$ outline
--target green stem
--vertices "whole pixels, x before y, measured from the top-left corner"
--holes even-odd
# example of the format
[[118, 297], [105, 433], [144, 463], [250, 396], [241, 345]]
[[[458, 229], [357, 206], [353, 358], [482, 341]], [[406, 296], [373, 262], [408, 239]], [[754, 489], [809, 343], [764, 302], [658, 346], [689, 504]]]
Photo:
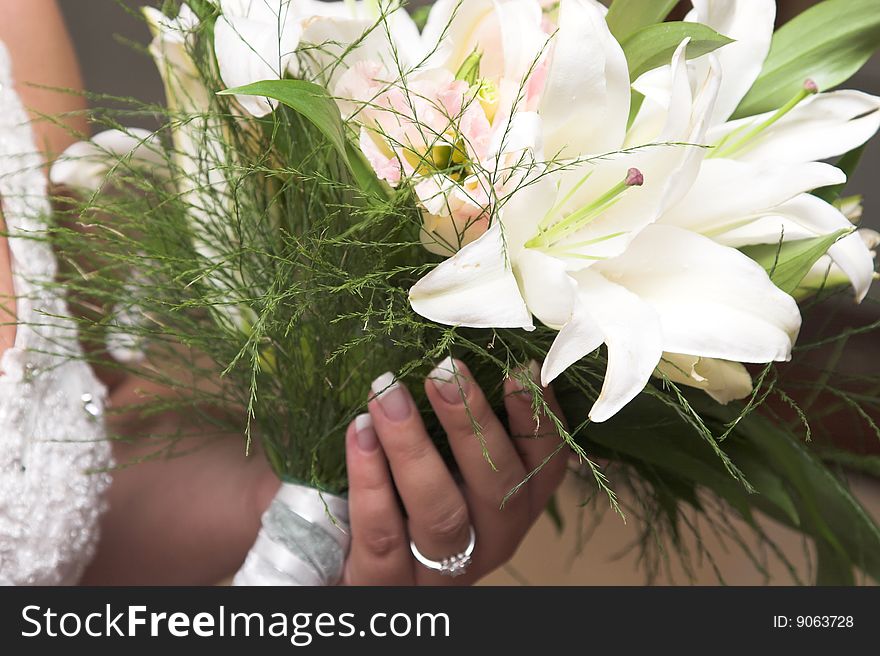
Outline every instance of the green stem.
[[807, 80], [801, 90], [782, 107], [766, 120], [752, 129], [732, 144], [725, 144], [735, 132], [728, 135], [721, 141], [713, 152], [709, 154], [710, 158], [728, 157], [745, 147], [763, 132], [777, 122], [808, 97], [818, 92], [816, 85], [811, 80]]

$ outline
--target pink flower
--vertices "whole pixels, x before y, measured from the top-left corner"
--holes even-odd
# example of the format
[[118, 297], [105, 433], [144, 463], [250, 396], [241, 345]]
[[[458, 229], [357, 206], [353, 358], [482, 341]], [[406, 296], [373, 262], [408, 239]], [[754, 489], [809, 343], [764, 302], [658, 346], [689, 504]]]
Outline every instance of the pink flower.
[[[404, 81], [394, 79], [379, 62], [364, 61], [354, 65], [342, 75], [335, 90], [344, 118], [360, 124], [360, 147], [378, 176], [395, 187], [409, 179], [425, 211], [427, 231], [433, 233], [431, 225], [446, 222], [438, 235], [438, 242], [457, 244], [457, 248], [482, 234], [488, 221], [490, 196], [487, 170], [493, 138], [492, 126], [474, 88], [445, 69], [418, 71]], [[437, 245], [437, 250], [449, 254], [450, 248]]]

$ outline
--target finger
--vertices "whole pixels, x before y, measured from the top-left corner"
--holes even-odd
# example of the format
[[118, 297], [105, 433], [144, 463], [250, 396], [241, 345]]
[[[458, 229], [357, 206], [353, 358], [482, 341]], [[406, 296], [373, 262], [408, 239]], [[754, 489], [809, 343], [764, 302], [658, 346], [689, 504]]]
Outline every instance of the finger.
[[[536, 384], [540, 381], [540, 366], [532, 360], [527, 369], [508, 379], [505, 383], [505, 403], [513, 442], [530, 477], [526, 487], [531, 507], [530, 515], [533, 521], [543, 511], [550, 498], [564, 478], [570, 449], [564, 443], [556, 425], [549, 415], [541, 409], [535, 416], [533, 386], [529, 382]], [[562, 411], [552, 388], [543, 388], [543, 400], [558, 419], [564, 422]]]
[[480, 565], [492, 569], [510, 559], [529, 526], [530, 503], [526, 494], [517, 492], [527, 474], [521, 459], [502, 424], [497, 418], [484, 394], [465, 365], [459, 361], [448, 359], [438, 365], [425, 382], [427, 395], [448, 436], [449, 442], [465, 483], [464, 490], [474, 523], [483, 538], [480, 543]]
[[373, 427], [370, 414], [358, 417], [349, 427], [346, 437], [346, 450], [349, 485], [349, 506], [352, 540], [350, 555], [347, 561], [344, 580], [348, 585], [407, 585], [413, 583], [413, 564], [403, 517], [398, 504], [387, 462]]
[[407, 512], [410, 536], [423, 555], [434, 560], [439, 560], [461, 552], [468, 544], [470, 536], [470, 519], [467, 506], [462, 493], [429, 437], [409, 391], [394, 379], [393, 374], [385, 374], [373, 383], [373, 396], [370, 401], [369, 408], [380, 443], [388, 459], [395, 484]]

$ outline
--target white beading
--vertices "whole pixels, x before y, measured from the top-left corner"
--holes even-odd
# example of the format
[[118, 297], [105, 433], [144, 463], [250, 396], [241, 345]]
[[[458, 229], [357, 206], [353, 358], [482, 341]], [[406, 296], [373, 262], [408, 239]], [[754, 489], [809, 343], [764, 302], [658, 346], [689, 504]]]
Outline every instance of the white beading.
[[94, 552], [98, 533], [98, 522], [104, 507], [103, 494], [110, 481], [111, 447], [104, 434], [103, 409], [106, 391], [82, 358], [75, 325], [67, 319], [66, 301], [45, 283], [55, 278], [56, 260], [48, 244], [41, 239], [51, 210], [40, 156], [36, 148], [26, 113], [13, 89], [10, 58], [0, 42], [0, 200], [9, 238], [18, 321], [15, 345], [0, 358], [0, 584], [75, 584]]

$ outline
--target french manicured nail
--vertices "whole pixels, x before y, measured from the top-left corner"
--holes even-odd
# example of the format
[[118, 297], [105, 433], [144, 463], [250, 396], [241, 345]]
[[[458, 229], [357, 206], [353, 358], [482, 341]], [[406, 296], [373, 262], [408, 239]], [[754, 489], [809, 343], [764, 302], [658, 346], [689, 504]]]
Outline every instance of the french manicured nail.
[[372, 417], [368, 414], [361, 414], [355, 418], [355, 431], [358, 447], [365, 452], [373, 452], [378, 448], [379, 444], [375, 430], [372, 423]]
[[521, 376], [523, 374], [527, 376], [529, 380], [540, 386], [541, 374], [541, 366], [534, 360], [530, 360], [526, 368], [522, 369], [520, 374], [512, 377], [513, 384], [515, 388], [515, 393], [523, 393], [520, 398], [527, 399], [526, 393], [529, 393], [528, 398], [532, 398], [530, 394], [531, 390], [524, 385]]
[[405, 420], [412, 413], [412, 405], [409, 396], [395, 379], [394, 374], [388, 372], [376, 379], [372, 384], [371, 389], [384, 413], [389, 420], [397, 422]]
[[467, 396], [469, 386], [469, 382], [466, 376], [461, 373], [455, 362], [451, 357], [448, 357], [437, 365], [431, 373], [429, 377], [441, 396], [447, 403], [455, 405], [463, 403], [463, 398]]

